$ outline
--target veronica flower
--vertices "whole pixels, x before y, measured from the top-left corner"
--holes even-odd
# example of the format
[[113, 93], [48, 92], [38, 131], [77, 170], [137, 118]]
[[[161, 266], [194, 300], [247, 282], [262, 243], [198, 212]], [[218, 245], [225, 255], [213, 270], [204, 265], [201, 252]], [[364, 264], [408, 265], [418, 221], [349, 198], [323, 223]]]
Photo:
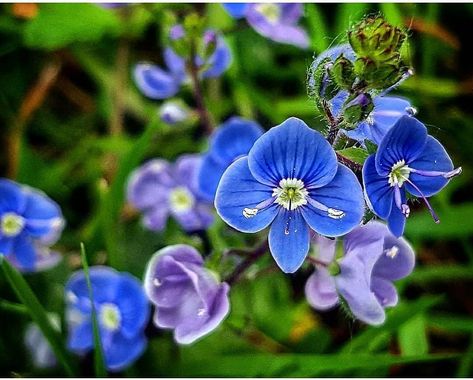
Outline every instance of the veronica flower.
[[290, 118], [278, 126], [271, 129], [258, 139], [249, 152], [248, 157], [240, 158], [230, 165], [221, 178], [215, 200], [215, 205], [218, 213], [227, 224], [242, 232], [257, 232], [271, 225], [269, 236], [269, 244], [270, 250], [279, 267], [285, 272], [294, 272], [299, 268], [308, 253], [310, 229], [327, 236], [337, 236], [345, 234], [358, 225], [363, 215], [364, 205], [361, 187], [355, 175], [346, 167], [338, 163], [334, 150], [321, 134], [311, 129], [302, 121], [296, 118]]
[[148, 264], [145, 277], [144, 285], [147, 296], [156, 307], [154, 318], [155, 325], [160, 328], [173, 329], [176, 342], [183, 344], [189, 344], [213, 331], [223, 320], [229, 312], [229, 303], [228, 296], [229, 286], [225, 283], [219, 283], [214, 274], [204, 267], [202, 257], [193, 247], [185, 245], [173, 245], [162, 249], [155, 253]]
[[129, 202], [135, 207], [143, 212], [144, 216], [143, 221], [145, 226], [154, 231], [160, 231], [165, 228], [168, 217], [172, 216], [188, 232], [205, 229], [213, 223], [213, 217], [210, 205], [204, 202], [200, 197], [197, 187], [197, 177], [202, 158], [197, 155], [182, 155], [173, 166], [163, 159], [153, 159], [136, 169], [131, 175], [128, 183], [127, 196]]
[[[373, 98], [374, 108], [365, 120], [361, 121], [354, 130], [343, 131], [350, 138], [362, 142], [366, 139], [371, 141], [378, 145], [389, 130], [403, 116], [412, 116], [417, 113], [416, 109], [412, 107], [409, 101], [400, 97], [384, 96], [377, 96]], [[331, 100], [332, 113], [338, 117], [342, 107], [348, 95], [345, 91], [341, 91], [336, 97]], [[357, 98], [355, 101], [359, 101]]]
[[[25, 332], [24, 341], [32, 359], [34, 365], [38, 368], [45, 369], [55, 367], [57, 363], [57, 359], [48, 342], [39, 328], [35, 323], [29, 323]], [[60, 321], [58, 315], [54, 314], [49, 314], [48, 316], [54, 328], [60, 333]]]
[[198, 180], [199, 186], [199, 190], [204, 198], [209, 201], [213, 201], [221, 177], [229, 165], [237, 159], [248, 154], [255, 141], [263, 134], [263, 129], [256, 122], [236, 117], [232, 117], [220, 126], [212, 135], [210, 139], [210, 146], [208, 151], [203, 157], [202, 164], [200, 168]]
[[21, 271], [28, 272], [49, 268], [58, 262], [59, 254], [51, 254], [48, 247], [58, 240], [65, 223], [59, 206], [42, 192], [26, 186], [22, 186], [12, 181], [5, 179], [0, 179], [0, 254], [4, 256]]
[[420, 197], [424, 200], [436, 223], [440, 221], [426, 198], [437, 193], [448, 183], [449, 179], [461, 173], [461, 168], [454, 169], [451, 159], [441, 144], [433, 137], [428, 135], [426, 127], [413, 117], [403, 116], [387, 133], [381, 142], [376, 153], [368, 157], [363, 167], [363, 178], [366, 199], [370, 207], [377, 216], [388, 221], [389, 228], [394, 235], [401, 236], [404, 230], [406, 219], [410, 213], [410, 209], [407, 203], [406, 192], [416, 197]]
[[303, 5], [294, 3], [280, 4], [263, 3], [257, 4], [244, 3], [236, 4], [227, 3], [223, 5], [229, 14], [236, 19], [246, 17], [247, 22], [253, 27], [253, 29], [263, 36], [275, 41], [294, 45], [306, 49], [309, 45], [309, 38], [304, 29], [297, 25], [303, 13]]
[[[169, 47], [164, 50], [164, 61], [167, 68], [163, 69], [155, 65], [147, 63], [141, 63], [135, 66], [133, 74], [136, 83], [141, 92], [146, 96], [153, 99], [165, 99], [174, 96], [178, 91], [187, 78], [186, 66], [185, 59], [177, 54], [172, 48]], [[198, 67], [206, 66], [200, 75], [204, 78], [219, 77], [229, 66], [231, 62], [231, 53], [223, 38], [214, 31], [210, 29], [205, 31], [203, 38], [205, 43], [215, 42], [216, 45], [214, 53], [205, 61], [200, 57], [196, 57], [196, 63]], [[173, 40], [178, 40], [185, 37], [185, 33], [182, 25], [175, 25], [170, 31], [170, 38]]]
[[397, 238], [388, 230], [384, 224], [377, 222], [371, 222], [364, 226], [355, 228], [343, 238], [343, 257], [336, 258], [336, 241], [318, 237], [316, 241], [317, 254], [316, 259], [316, 270], [308, 279], [305, 289], [307, 299], [310, 305], [318, 310], [327, 310], [344, 301], [355, 317], [368, 324], [379, 325], [385, 321], [385, 308], [395, 306], [398, 302], [398, 294], [392, 282], [405, 277], [411, 273], [415, 264], [415, 255], [409, 243], [404, 238]]
[[[90, 268], [90, 279], [93, 295], [93, 305], [96, 311], [101, 344], [107, 369], [111, 371], [119, 371], [127, 367], [140, 357], [146, 348], [147, 342], [144, 332], [149, 316], [149, 305], [140, 282], [134, 277], [126, 273], [120, 273], [110, 268], [97, 266]], [[65, 287], [66, 303], [67, 301], [66, 318], [69, 330], [67, 345], [70, 350], [82, 355], [94, 348], [94, 342], [92, 312], [92, 305], [85, 276], [82, 270], [72, 275]]]
[[190, 112], [185, 105], [178, 101], [167, 101], [160, 107], [159, 112], [159, 116], [161, 120], [165, 123], [169, 125], [174, 125], [182, 123], [190, 118]]

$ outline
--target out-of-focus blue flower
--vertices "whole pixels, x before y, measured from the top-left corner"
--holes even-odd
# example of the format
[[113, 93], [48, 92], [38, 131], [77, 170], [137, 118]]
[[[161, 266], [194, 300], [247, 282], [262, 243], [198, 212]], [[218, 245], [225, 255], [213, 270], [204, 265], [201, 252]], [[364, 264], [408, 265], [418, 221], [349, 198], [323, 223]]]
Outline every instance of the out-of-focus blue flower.
[[[108, 267], [95, 266], [90, 268], [90, 279], [92, 288], [94, 304], [98, 321], [100, 338], [104, 354], [104, 358], [107, 369], [111, 371], [119, 371], [125, 369], [141, 356], [147, 346], [147, 340], [144, 334], [144, 330], [148, 321], [150, 308], [141, 284], [136, 278], [126, 273], [120, 273]], [[66, 320], [69, 328], [67, 345], [70, 350], [81, 355], [93, 349], [94, 345], [92, 311], [92, 305], [85, 276], [83, 271], [78, 271], [72, 275], [65, 287], [65, 294], [67, 306], [66, 313]]]
[[394, 235], [401, 236], [404, 230], [406, 219], [410, 213], [410, 209], [407, 204], [406, 191], [416, 197], [421, 197], [425, 202], [435, 221], [438, 222], [438, 218], [426, 198], [439, 192], [449, 181], [453, 177], [461, 173], [461, 168], [454, 169], [451, 159], [441, 144], [434, 138], [428, 135], [426, 127], [414, 117], [403, 116], [387, 133], [381, 142], [376, 153], [368, 157], [363, 167], [363, 179], [367, 202], [376, 215], [388, 221], [389, 228]]
[[42, 192], [26, 186], [22, 186], [12, 181], [5, 179], [0, 179], [0, 254], [4, 256], [21, 271], [30, 272], [49, 268], [59, 262], [59, 255], [50, 252], [48, 247], [54, 244], [59, 238], [65, 223], [59, 206]]
[[182, 155], [173, 166], [163, 159], [154, 159], [147, 162], [132, 173], [128, 183], [127, 196], [129, 202], [135, 207], [143, 212], [144, 216], [143, 221], [146, 227], [155, 231], [163, 230], [170, 215], [177, 220], [184, 230], [191, 232], [204, 229], [212, 224], [213, 218], [210, 205], [202, 201], [198, 191], [197, 182], [198, 171], [201, 164], [201, 156], [195, 155]]
[[[141, 63], [136, 65], [133, 72], [134, 78], [138, 87], [145, 96], [154, 99], [165, 99], [174, 96], [179, 90], [181, 86], [186, 80], [187, 75], [186, 70], [185, 59], [177, 54], [172, 48], [169, 47], [164, 50], [164, 60], [167, 69], [163, 69], [158, 66], [147, 63]], [[214, 53], [204, 61], [201, 57], [196, 57], [196, 63], [198, 67], [207, 66], [201, 73], [202, 78], [208, 78], [217, 77], [227, 70], [231, 63], [232, 58], [230, 49], [221, 36], [211, 29], [207, 29], [204, 34], [204, 42], [208, 44], [209, 42], [214, 41], [216, 45]], [[185, 37], [184, 30], [181, 25], [176, 25], [170, 29], [170, 36], [172, 40], [177, 40]]]
[[295, 3], [280, 4], [264, 3], [256, 4], [250, 3], [232, 4], [228, 3], [223, 5], [226, 10], [232, 17], [237, 18], [246, 17], [248, 23], [261, 35], [277, 42], [291, 44], [306, 49], [309, 45], [309, 39], [307, 34], [303, 28], [297, 25], [303, 13], [303, 5]]
[[338, 163], [334, 150], [321, 134], [311, 129], [302, 121], [296, 118], [290, 118], [278, 126], [271, 129], [256, 141], [246, 157], [240, 158], [230, 165], [221, 178], [215, 200], [215, 205], [218, 213], [227, 224], [242, 232], [257, 232], [271, 225], [269, 236], [269, 244], [270, 250], [279, 267], [285, 272], [294, 272], [300, 267], [309, 250], [310, 229], [327, 236], [339, 236], [348, 232], [360, 223], [364, 210], [364, 203], [361, 187], [355, 175], [346, 167]]
[[[39, 368], [44, 369], [55, 367], [57, 363], [57, 360], [48, 342], [39, 328], [35, 323], [30, 323], [27, 327], [24, 338], [25, 344], [31, 356], [34, 365]], [[48, 316], [54, 328], [59, 332], [60, 330], [60, 323], [59, 316], [55, 314], [49, 314]]]
[[[415, 264], [415, 255], [409, 243], [404, 238], [396, 238], [381, 222], [371, 222], [364, 226], [356, 228], [345, 236], [343, 242], [343, 257], [336, 260], [336, 241], [318, 237], [315, 243], [317, 252], [317, 260], [327, 265], [316, 264], [316, 270], [308, 279], [305, 289], [307, 300], [315, 308], [321, 310], [327, 310], [339, 304], [341, 296], [355, 317], [368, 324], [379, 325], [385, 321], [385, 308], [395, 306], [398, 301], [398, 294], [392, 282], [405, 277], [411, 273]], [[328, 269], [334, 261], [338, 264], [339, 274], [331, 274]]]
[[229, 304], [228, 295], [229, 287], [227, 283], [219, 283], [214, 274], [204, 267], [202, 257], [193, 247], [185, 245], [173, 245], [162, 249], [155, 253], [148, 264], [145, 277], [144, 285], [147, 296], [156, 307], [156, 312], [154, 316], [154, 322], [157, 327], [174, 330], [174, 339], [181, 344], [189, 344], [213, 331], [223, 320], [229, 312]]
[[190, 112], [187, 107], [180, 102], [176, 101], [166, 101], [159, 109], [159, 115], [161, 120], [165, 123], [170, 125], [174, 125], [179, 124], [189, 119], [190, 115]]
[[232, 162], [241, 157], [247, 155], [249, 151], [255, 142], [264, 132], [260, 125], [255, 122], [237, 117], [232, 117], [220, 126], [212, 135], [210, 139], [210, 146], [208, 151], [203, 157], [198, 179], [199, 191], [205, 199], [212, 202], [214, 199], [218, 184], [224, 172]]

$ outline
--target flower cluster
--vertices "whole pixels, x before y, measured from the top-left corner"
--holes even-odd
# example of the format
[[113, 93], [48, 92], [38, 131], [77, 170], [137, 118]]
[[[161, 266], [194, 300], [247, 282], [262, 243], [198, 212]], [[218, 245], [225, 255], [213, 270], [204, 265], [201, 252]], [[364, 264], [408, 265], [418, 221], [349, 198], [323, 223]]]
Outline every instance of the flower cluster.
[[302, 48], [307, 48], [309, 45], [309, 37], [303, 28], [297, 25], [303, 13], [303, 8], [302, 4], [294, 3], [281, 4], [271, 3], [251, 4], [253, 3], [227, 3], [223, 5], [229, 14], [233, 17], [237, 19], [245, 17], [248, 23], [261, 35], [277, 42], [290, 44]]
[[23, 272], [31, 272], [50, 268], [58, 263], [61, 255], [49, 249], [59, 238], [65, 223], [59, 206], [43, 193], [35, 189], [21, 185], [6, 179], [0, 179], [0, 255], [4, 256], [15, 266]]
[[[152, 99], [164, 99], [169, 98], [177, 94], [182, 84], [187, 81], [188, 76], [186, 59], [174, 51], [171, 47], [167, 47], [164, 52], [164, 61], [167, 69], [148, 63], [141, 63], [136, 65], [134, 69], [134, 78], [137, 85], [141, 92], [146, 96]], [[200, 74], [202, 78], [211, 78], [220, 76], [223, 72], [227, 70], [231, 62], [231, 53], [223, 38], [214, 31], [209, 29], [205, 31], [202, 37], [205, 45], [215, 45], [213, 53], [208, 57], [195, 56], [195, 65], [202, 70]], [[187, 37], [183, 25], [176, 25], [170, 29], [169, 39], [176, 44]]]

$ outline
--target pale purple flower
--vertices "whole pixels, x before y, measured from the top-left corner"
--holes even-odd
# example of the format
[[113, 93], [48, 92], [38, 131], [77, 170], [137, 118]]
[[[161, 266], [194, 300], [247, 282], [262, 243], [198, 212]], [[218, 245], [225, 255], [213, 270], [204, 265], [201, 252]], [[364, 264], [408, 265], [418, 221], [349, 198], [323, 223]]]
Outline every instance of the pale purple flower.
[[296, 3], [249, 3], [247, 4], [223, 4], [229, 14], [236, 18], [246, 17], [247, 22], [261, 35], [277, 42], [291, 44], [306, 49], [309, 45], [309, 37], [303, 28], [297, 25], [303, 13], [303, 5]]
[[128, 200], [133, 206], [142, 211], [144, 215], [143, 220], [145, 226], [154, 231], [160, 231], [165, 228], [167, 219], [171, 216], [176, 219], [183, 229], [190, 232], [205, 229], [213, 223], [213, 217], [210, 205], [201, 200], [197, 187], [197, 177], [202, 158], [198, 155], [182, 155], [174, 165], [162, 159], [152, 159], [137, 169], [132, 173], [128, 183], [127, 196]]
[[166, 101], [159, 109], [159, 116], [161, 120], [165, 123], [169, 125], [174, 125], [182, 123], [190, 118], [190, 112], [188, 108], [181, 102], [177, 101]]
[[[24, 343], [30, 354], [33, 363], [35, 367], [43, 369], [52, 368], [56, 366], [57, 360], [55, 355], [49, 343], [39, 328], [35, 323], [29, 323], [26, 329], [24, 339]], [[60, 324], [59, 315], [51, 313], [48, 316], [54, 328], [60, 333]]]
[[221, 283], [216, 279], [216, 275], [204, 267], [202, 257], [193, 247], [185, 245], [173, 245], [162, 249], [155, 253], [148, 264], [145, 276], [144, 285], [147, 296], [156, 308], [154, 322], [157, 327], [174, 330], [174, 337], [177, 343], [184, 344], [189, 344], [213, 331], [223, 320], [229, 312], [229, 304], [228, 295], [229, 287], [227, 283]]
[[308, 302], [313, 307], [320, 310], [327, 310], [337, 305], [343, 299], [355, 317], [368, 324], [377, 325], [382, 324], [385, 319], [385, 308], [395, 306], [398, 302], [398, 294], [392, 282], [403, 278], [411, 273], [415, 264], [415, 257], [413, 249], [404, 238], [396, 238], [385, 225], [379, 222], [371, 222], [364, 226], [356, 228], [345, 236], [343, 242], [343, 257], [339, 258], [336, 254], [337, 241], [317, 236], [315, 244], [317, 253], [316, 271], [308, 278], [305, 289]]

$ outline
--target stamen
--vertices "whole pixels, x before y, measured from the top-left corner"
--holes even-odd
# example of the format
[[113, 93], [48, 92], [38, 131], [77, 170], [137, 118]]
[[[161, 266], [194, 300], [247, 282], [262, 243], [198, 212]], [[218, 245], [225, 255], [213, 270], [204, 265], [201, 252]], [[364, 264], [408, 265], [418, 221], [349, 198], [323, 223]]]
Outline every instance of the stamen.
[[422, 192], [413, 182], [408, 179], [406, 179], [407, 182], [416, 189], [421, 196], [425, 203], [434, 220], [434, 222], [438, 224], [440, 221], [438, 217], [427, 199]]
[[427, 171], [411, 168], [410, 171], [419, 175], [430, 177], [435, 177], [439, 176], [443, 177], [447, 179], [450, 179], [459, 175], [462, 173], [462, 167], [459, 167], [449, 172], [433, 171]]
[[340, 219], [344, 217], [346, 215], [344, 211], [332, 208], [330, 208], [312, 198], [308, 197], [307, 199], [308, 203], [319, 210], [320, 210], [327, 213], [327, 216], [333, 219]]
[[272, 197], [267, 199], [261, 202], [253, 208], [244, 208], [243, 211], [243, 216], [246, 218], [251, 218], [255, 216], [256, 216], [259, 211], [264, 209], [274, 203], [276, 197]]
[[396, 207], [401, 210], [401, 211], [406, 218], [408, 218], [410, 214], [410, 209], [408, 205], [404, 203], [403, 205], [401, 195], [400, 188], [397, 186], [395, 186], [394, 189], [394, 196]]
[[414, 116], [418, 113], [417, 109], [411, 106], [405, 108], [406, 114], [407, 112], [410, 116]]

